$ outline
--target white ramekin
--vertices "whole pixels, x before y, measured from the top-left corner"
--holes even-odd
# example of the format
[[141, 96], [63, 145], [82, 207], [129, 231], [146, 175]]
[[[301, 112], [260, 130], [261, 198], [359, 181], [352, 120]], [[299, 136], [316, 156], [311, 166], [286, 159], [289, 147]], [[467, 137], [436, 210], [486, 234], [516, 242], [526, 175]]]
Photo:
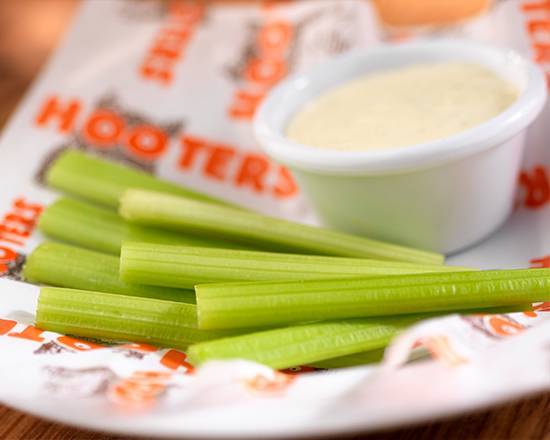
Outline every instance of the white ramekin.
[[[255, 134], [264, 151], [275, 160], [288, 166], [324, 224], [339, 230], [430, 250], [450, 253], [475, 243], [496, 229], [509, 215], [513, 206], [519, 168], [523, 151], [525, 129], [541, 111], [546, 100], [546, 80], [540, 68], [511, 50], [466, 41], [440, 40], [441, 41], [381, 46], [366, 50], [354, 51], [319, 65], [309, 72], [289, 78], [272, 90], [257, 111], [254, 122]], [[291, 141], [284, 134], [291, 117], [314, 97], [339, 84], [366, 73], [416, 63], [445, 61], [467, 61], [485, 65], [518, 87], [521, 95], [506, 111], [476, 127], [441, 140], [385, 151], [340, 152], [302, 145]]]

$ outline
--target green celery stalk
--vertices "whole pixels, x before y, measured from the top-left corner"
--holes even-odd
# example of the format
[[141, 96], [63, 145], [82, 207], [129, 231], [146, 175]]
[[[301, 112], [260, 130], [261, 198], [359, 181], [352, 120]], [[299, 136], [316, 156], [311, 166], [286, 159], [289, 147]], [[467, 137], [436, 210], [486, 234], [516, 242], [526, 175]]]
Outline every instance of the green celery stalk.
[[446, 311], [507, 306], [550, 300], [550, 269], [520, 269], [464, 272], [452, 272], [325, 280], [226, 283], [198, 285], [195, 289], [199, 314], [199, 326], [206, 329], [254, 326], [269, 326], [319, 320]]
[[52, 238], [102, 252], [118, 255], [123, 237], [127, 234], [127, 224], [115, 212], [75, 200], [62, 198], [49, 205], [40, 216], [37, 228], [47, 236]]
[[134, 240], [142, 242], [165, 243], [194, 246], [211, 246], [223, 248], [243, 248], [247, 246], [213, 238], [185, 234], [128, 223], [114, 212], [108, 209], [77, 200], [62, 197], [48, 206], [41, 215], [37, 226], [46, 236], [90, 249], [119, 256], [122, 240]]
[[46, 242], [38, 246], [27, 258], [23, 271], [24, 278], [29, 282], [85, 290], [100, 291], [134, 296], [145, 297], [191, 303], [195, 303], [195, 296], [193, 291], [187, 290], [148, 286], [127, 283], [119, 279], [119, 258], [117, 257], [58, 243]]
[[123, 217], [136, 223], [182, 231], [207, 232], [236, 241], [240, 241], [271, 250], [350, 257], [359, 257], [386, 260], [391, 260], [422, 264], [440, 264], [444, 261], [442, 255], [372, 240], [330, 230], [292, 222], [246, 211], [238, 210], [151, 191], [135, 190], [127, 190], [120, 200], [120, 212]]
[[121, 279], [132, 283], [185, 288], [193, 288], [196, 284], [235, 281], [259, 281], [323, 279], [363, 276], [397, 275], [415, 273], [472, 270], [464, 268], [439, 265], [416, 264], [355, 258], [336, 257], [220, 249], [132, 242], [124, 242], [121, 249], [120, 272]]
[[[316, 362], [310, 363], [309, 366], [328, 369], [337, 368], [345, 368], [381, 362], [384, 356], [386, 346], [378, 349], [362, 352]], [[459, 313], [463, 315], [469, 315], [478, 313], [487, 314], [496, 314], [520, 312], [533, 310], [531, 304], [518, 304], [518, 305], [485, 309], [457, 311], [452, 313]], [[411, 353], [410, 361], [426, 356], [426, 350], [416, 350]], [[437, 314], [424, 316], [427, 318], [437, 317]]]
[[128, 188], [140, 188], [153, 190], [165, 193], [173, 194], [214, 204], [227, 204], [220, 200], [204, 195], [170, 182], [159, 179], [143, 171], [90, 155], [73, 149], [69, 149], [62, 153], [49, 169], [46, 175], [46, 181], [50, 186], [76, 196], [98, 203], [117, 208], [121, 194]]
[[99, 292], [50, 287], [41, 287], [36, 316], [36, 325], [43, 330], [110, 341], [120, 341], [143, 342], [159, 346], [184, 349], [190, 344], [239, 334], [239, 331], [204, 331], [196, 328], [196, 305], [185, 303]]
[[309, 366], [326, 369], [343, 368], [372, 364], [381, 362], [383, 358], [385, 350], [385, 347], [368, 351], [350, 354], [350, 355], [338, 357], [310, 363]]
[[200, 343], [190, 346], [187, 353], [191, 362], [198, 365], [208, 361], [240, 358], [264, 364], [274, 368], [286, 368], [298, 365], [307, 365], [319, 361], [385, 347], [395, 335], [419, 319], [418, 317], [367, 319], [321, 322], [269, 330]]

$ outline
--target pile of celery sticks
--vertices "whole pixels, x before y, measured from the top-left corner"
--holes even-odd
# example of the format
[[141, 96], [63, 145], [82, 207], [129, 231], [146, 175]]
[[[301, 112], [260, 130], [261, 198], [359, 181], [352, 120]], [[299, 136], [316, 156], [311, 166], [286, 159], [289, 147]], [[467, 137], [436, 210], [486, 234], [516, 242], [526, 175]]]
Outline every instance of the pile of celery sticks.
[[416, 321], [450, 312], [491, 313], [529, 309], [533, 302], [550, 300], [550, 269], [528, 269], [483, 271], [442, 265], [444, 256], [257, 214], [155, 178], [149, 174], [68, 149], [53, 163], [46, 176], [47, 184], [73, 197], [59, 199], [45, 209], [39, 221], [40, 230], [55, 241], [41, 243], [28, 257], [24, 270], [25, 280], [47, 286], [41, 289], [35, 323], [44, 330], [111, 341], [133, 341], [184, 349], [195, 366], [209, 360], [243, 358], [281, 369], [305, 364], [322, 367], [350, 366], [378, 360], [391, 339]]

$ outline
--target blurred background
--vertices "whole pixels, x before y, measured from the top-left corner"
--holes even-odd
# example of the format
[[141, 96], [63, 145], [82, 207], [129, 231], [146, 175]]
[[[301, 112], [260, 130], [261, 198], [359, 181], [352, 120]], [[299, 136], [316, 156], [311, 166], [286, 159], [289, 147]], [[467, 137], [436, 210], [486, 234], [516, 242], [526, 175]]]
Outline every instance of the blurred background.
[[78, 5], [78, 0], [0, 0], [0, 125], [3, 126], [37, 73], [55, 48]]
[[[0, 125], [4, 125], [9, 115], [15, 108], [22, 95], [58, 43], [77, 8], [80, 0], [0, 0]], [[391, 27], [402, 27], [431, 25], [435, 24], [442, 25], [460, 21], [479, 14], [491, 5], [492, 0], [373, 0], [381, 20]], [[255, 0], [223, 0], [224, 3], [237, 3]], [[393, 36], [396, 40], [404, 34], [400, 31]]]

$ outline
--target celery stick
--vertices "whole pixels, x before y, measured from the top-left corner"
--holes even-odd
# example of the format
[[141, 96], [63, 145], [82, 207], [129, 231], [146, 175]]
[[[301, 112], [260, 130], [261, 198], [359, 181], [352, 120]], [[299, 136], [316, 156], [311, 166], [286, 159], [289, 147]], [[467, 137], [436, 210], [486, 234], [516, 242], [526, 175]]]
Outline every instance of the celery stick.
[[197, 302], [199, 314], [199, 326], [206, 329], [254, 326], [271, 326], [305, 321], [445, 311], [496, 307], [550, 300], [550, 269], [522, 269], [516, 270], [453, 272], [326, 280], [226, 283], [196, 286]]
[[[386, 347], [383, 347], [378, 349], [356, 353], [344, 356], [311, 363], [308, 365], [317, 368], [324, 368], [328, 369], [337, 368], [344, 368], [382, 362]], [[474, 310], [468, 310], [453, 312], [467, 315], [478, 313], [489, 314], [494, 314], [518, 312], [532, 310], [531, 304], [520, 304], [520, 305]], [[411, 354], [410, 361], [423, 357], [425, 354], [425, 350], [415, 351]], [[424, 318], [435, 318], [439, 314], [427, 314]]]
[[393, 274], [397, 275], [415, 273], [469, 270], [464, 268], [439, 265], [428, 265], [352, 258], [275, 253], [252, 251], [233, 250], [130, 242], [124, 242], [122, 246], [120, 268], [121, 279], [133, 283], [185, 288], [193, 288], [196, 284], [205, 283], [235, 281], [330, 279], [337, 277], [376, 276]]
[[195, 302], [194, 292], [187, 290], [148, 286], [127, 283], [119, 279], [119, 258], [117, 257], [62, 244], [45, 242], [38, 246], [27, 258], [22, 275], [27, 281], [35, 283], [86, 290], [94, 290], [142, 297], [146, 297], [191, 303]]
[[285, 251], [349, 257], [359, 257], [386, 260], [392, 260], [423, 264], [440, 264], [444, 261], [442, 255], [376, 241], [326, 229], [291, 222], [246, 211], [241, 211], [221, 206], [217, 206], [166, 194], [140, 190], [127, 190], [121, 199], [120, 212], [123, 217], [135, 223], [184, 231], [197, 231], [210, 232], [216, 235], [247, 243], [253, 243], [259, 247], [265, 247], [269, 250]]
[[321, 322], [269, 330], [191, 345], [187, 352], [191, 362], [199, 365], [210, 360], [241, 358], [264, 364], [274, 368], [284, 368], [300, 365], [304, 365], [324, 360], [379, 348], [386, 346], [392, 338], [409, 325], [419, 319], [418, 317], [367, 319]]
[[114, 212], [108, 209], [73, 199], [60, 198], [46, 208], [39, 219], [38, 228], [48, 237], [94, 250], [119, 256], [122, 241], [128, 239], [144, 242], [177, 244], [195, 246], [209, 246], [233, 248], [243, 248], [247, 246], [218, 239], [185, 234], [128, 223]]
[[345, 356], [314, 362], [308, 365], [317, 368], [331, 369], [336, 368], [345, 368], [382, 362], [385, 350], [385, 347], [368, 351], [356, 353]]
[[61, 154], [47, 172], [46, 181], [52, 187], [82, 198], [116, 208], [121, 195], [127, 188], [140, 188], [153, 190], [165, 193], [174, 194], [214, 204], [227, 204], [220, 200], [204, 195], [170, 182], [159, 179], [143, 171], [90, 155], [70, 148]]
[[127, 231], [127, 223], [114, 212], [75, 200], [67, 199], [60, 199], [46, 207], [41, 215], [38, 224], [39, 230], [49, 237], [99, 251], [117, 255], [120, 251], [121, 242]]
[[238, 334], [242, 331], [204, 331], [196, 328], [196, 306], [192, 304], [100, 292], [47, 287], [42, 287], [40, 293], [36, 316], [36, 325], [42, 329], [71, 335], [101, 339], [111, 341], [121, 341], [144, 342], [156, 345], [177, 348], [185, 348], [190, 344]]

